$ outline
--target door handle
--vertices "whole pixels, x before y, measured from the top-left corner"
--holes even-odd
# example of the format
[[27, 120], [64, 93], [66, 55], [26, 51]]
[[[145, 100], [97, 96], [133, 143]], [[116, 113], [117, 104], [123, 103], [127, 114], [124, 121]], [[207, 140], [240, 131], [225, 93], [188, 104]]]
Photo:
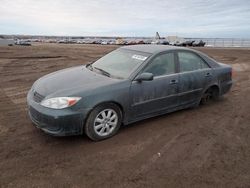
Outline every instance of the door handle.
[[211, 76], [211, 72], [210, 74], [209, 72], [205, 74], [205, 77], [210, 77]]
[[179, 81], [174, 79], [170, 81], [170, 84], [177, 84], [178, 82]]

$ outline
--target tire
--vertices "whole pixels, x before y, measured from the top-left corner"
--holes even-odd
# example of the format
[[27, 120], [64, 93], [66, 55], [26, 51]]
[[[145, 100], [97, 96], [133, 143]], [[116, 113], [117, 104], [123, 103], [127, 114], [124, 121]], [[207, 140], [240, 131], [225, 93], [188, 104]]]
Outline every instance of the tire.
[[206, 91], [202, 96], [200, 103], [201, 104], [203, 105], [208, 104], [213, 100], [217, 100], [219, 97], [219, 91], [217, 87], [210, 87], [210, 88], [206, 90]]
[[85, 132], [88, 137], [92, 140], [94, 141], [98, 141], [109, 138], [115, 135], [118, 131], [121, 125], [122, 121], [122, 114], [120, 109], [116, 104], [110, 103], [106, 103], [98, 106], [93, 109], [87, 119], [85, 126]]

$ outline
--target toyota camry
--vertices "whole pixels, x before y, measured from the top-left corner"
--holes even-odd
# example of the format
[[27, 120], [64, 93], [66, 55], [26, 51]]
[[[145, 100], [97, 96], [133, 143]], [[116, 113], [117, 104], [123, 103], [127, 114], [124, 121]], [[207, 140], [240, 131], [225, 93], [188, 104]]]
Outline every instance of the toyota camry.
[[84, 65], [74, 67], [54, 72], [40, 78], [34, 83], [27, 96], [29, 115], [34, 125], [48, 134], [60, 136], [85, 134], [91, 139], [96, 141], [108, 138], [116, 134], [121, 125], [126, 125], [141, 120], [155, 116], [207, 103], [211, 100], [218, 98], [229, 91], [232, 85], [232, 67], [219, 62], [198, 51], [186, 48], [166, 46], [164, 45], [135, 45], [121, 47], [111, 52], [94, 62]]

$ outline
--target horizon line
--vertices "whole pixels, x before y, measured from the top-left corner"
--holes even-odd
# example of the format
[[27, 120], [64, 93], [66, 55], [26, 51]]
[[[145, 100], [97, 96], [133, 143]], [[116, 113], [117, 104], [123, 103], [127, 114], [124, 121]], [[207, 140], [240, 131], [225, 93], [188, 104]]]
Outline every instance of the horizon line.
[[[156, 38], [153, 36], [114, 36], [116, 35], [112, 36], [92, 35], [50, 35], [44, 34], [46, 35], [36, 34], [0, 34], [0, 36], [13, 36], [34, 37], [78, 37], [95, 38], [93, 37], [100, 38]], [[169, 35], [165, 37], [161, 37], [161, 39], [168, 38], [166, 37], [174, 36], [182, 38], [191, 39], [250, 39], [250, 37], [216, 37], [183, 37], [180, 35]]]

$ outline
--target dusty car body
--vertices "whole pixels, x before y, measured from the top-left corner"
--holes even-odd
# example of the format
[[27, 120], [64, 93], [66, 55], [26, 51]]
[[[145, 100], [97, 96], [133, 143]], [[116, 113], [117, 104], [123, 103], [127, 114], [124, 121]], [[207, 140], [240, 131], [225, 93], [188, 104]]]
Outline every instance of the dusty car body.
[[[91, 64], [74, 67], [58, 71], [45, 76], [37, 80], [33, 85], [27, 96], [30, 117], [32, 121], [37, 127], [50, 134], [60, 136], [84, 134], [84, 131], [91, 140], [101, 140], [113, 136], [118, 130], [121, 124], [126, 125], [144, 119], [205, 103], [209, 100], [220, 96], [228, 92], [233, 84], [231, 78], [232, 70], [231, 66], [219, 63], [201, 52], [185, 48], [161, 45], [135, 45], [121, 47], [95, 62]], [[125, 63], [115, 66], [121, 60], [115, 57], [126, 57]], [[130, 68], [126, 69], [128, 63]], [[64, 106], [60, 110], [60, 105]]]

